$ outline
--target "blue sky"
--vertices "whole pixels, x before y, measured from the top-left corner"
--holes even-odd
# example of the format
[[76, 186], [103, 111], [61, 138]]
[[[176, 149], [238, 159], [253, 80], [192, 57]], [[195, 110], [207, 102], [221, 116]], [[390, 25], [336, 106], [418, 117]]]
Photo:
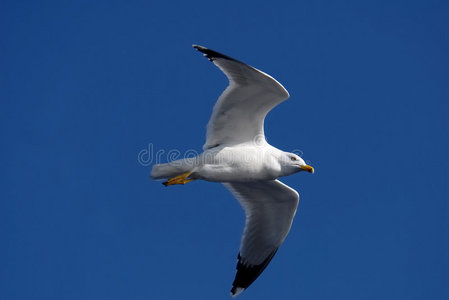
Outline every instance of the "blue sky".
[[138, 153], [152, 145], [155, 151], [201, 151], [211, 107], [228, 82], [218, 70], [191, 47], [194, 42], [224, 53], [252, 65], [277, 78], [290, 93], [292, 98], [273, 110], [266, 119], [266, 134], [270, 144], [287, 151], [301, 149], [304, 160], [315, 167], [315, 175], [300, 173], [282, 180], [301, 193], [300, 205], [291, 232], [273, 260], [261, 277], [240, 297], [246, 299], [449, 299], [449, 262], [449, 121], [449, 1], [265, 1], [249, 2], [171, 1], [5, 1], [0, 2], [0, 299], [87, 299], [92, 300], [139, 299], [228, 299], [245, 215], [235, 200], [219, 183], [197, 182], [167, 188], [149, 179], [150, 167], [138, 163]]

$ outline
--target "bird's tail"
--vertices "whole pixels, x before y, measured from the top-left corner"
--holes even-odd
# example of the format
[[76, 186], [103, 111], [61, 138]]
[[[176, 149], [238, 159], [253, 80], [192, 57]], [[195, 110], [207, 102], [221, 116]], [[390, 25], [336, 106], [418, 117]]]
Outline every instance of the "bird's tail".
[[188, 158], [186, 159], [182, 159], [167, 163], [157, 164], [152, 167], [151, 175], [150, 175], [152, 179], [167, 179], [172, 178], [184, 173], [189, 172], [193, 172], [196, 166], [196, 158]]

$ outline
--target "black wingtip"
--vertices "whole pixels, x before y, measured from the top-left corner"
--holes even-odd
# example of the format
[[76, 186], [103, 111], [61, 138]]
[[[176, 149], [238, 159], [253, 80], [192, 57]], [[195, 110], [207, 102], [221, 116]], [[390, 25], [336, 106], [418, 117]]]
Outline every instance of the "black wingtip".
[[267, 266], [277, 252], [276, 248], [261, 264], [257, 265], [248, 265], [243, 262], [242, 258], [239, 252], [238, 258], [238, 262], [236, 267], [237, 271], [233, 284], [231, 291], [231, 296], [236, 296], [242, 292], [247, 288], [257, 279]]
[[235, 59], [220, 53], [215, 51], [199, 45], [193, 44], [192, 47], [203, 53], [205, 57], [212, 61], [218, 58], [221, 58], [235, 61], [239, 62], [239, 61]]

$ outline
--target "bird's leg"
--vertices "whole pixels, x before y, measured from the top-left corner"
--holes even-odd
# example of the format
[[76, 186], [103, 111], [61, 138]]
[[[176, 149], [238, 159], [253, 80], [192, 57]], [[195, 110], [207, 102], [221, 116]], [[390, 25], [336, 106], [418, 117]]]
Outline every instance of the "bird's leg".
[[171, 178], [164, 182], [162, 184], [166, 186], [180, 184], [184, 184], [191, 181], [195, 180], [196, 179], [188, 178], [191, 174], [193, 172], [187, 172], [185, 173], [184, 173], [175, 177]]

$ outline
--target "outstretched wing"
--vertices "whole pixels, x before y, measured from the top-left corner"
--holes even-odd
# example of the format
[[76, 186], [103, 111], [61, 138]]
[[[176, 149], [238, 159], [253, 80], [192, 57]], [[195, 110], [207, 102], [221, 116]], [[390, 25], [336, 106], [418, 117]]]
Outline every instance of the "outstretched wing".
[[264, 119], [268, 112], [277, 105], [289, 98], [289, 94], [283, 86], [273, 78], [267, 74], [248, 65], [227, 56], [201, 46], [193, 45], [193, 47], [202, 52], [211, 61], [222, 70], [229, 80], [229, 85], [219, 98], [215, 105], [210, 119], [207, 126], [206, 142], [202, 149], [209, 149], [224, 144], [233, 145], [253, 141], [261, 138], [264, 142]]
[[286, 237], [290, 229], [299, 201], [299, 194], [294, 190], [278, 180], [271, 181], [235, 182], [223, 183], [232, 193], [238, 200], [244, 209], [246, 216], [246, 223], [241, 242], [237, 266], [237, 271], [231, 292], [231, 296], [236, 296], [254, 282], [267, 266]]

